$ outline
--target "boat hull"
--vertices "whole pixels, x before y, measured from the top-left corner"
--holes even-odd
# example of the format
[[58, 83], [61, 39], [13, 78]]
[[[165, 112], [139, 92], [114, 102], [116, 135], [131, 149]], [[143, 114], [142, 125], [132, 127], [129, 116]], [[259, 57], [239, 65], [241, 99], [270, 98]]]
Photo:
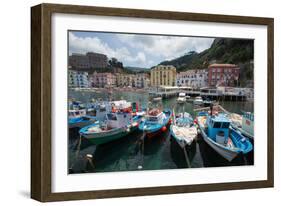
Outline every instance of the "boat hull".
[[190, 146], [193, 142], [195, 138], [192, 138], [186, 139], [175, 134], [176, 132], [174, 131], [178, 128], [176, 127], [178, 126], [172, 125], [170, 127], [170, 133], [173, 138], [174, 138], [181, 148], [183, 148], [187, 146], [187, 145]]
[[237, 127], [235, 124], [231, 124], [231, 127], [237, 131], [238, 131], [243, 135], [246, 137], [247, 137], [252, 140], [254, 139], [254, 136], [247, 132], [241, 128]]
[[205, 142], [219, 154], [223, 157], [230, 162], [237, 157], [240, 152], [231, 150], [229, 150], [226, 148], [221, 146], [216, 143], [211, 139], [204, 133], [203, 134], [201, 133]]
[[138, 128], [135, 126], [129, 129], [119, 128], [115, 130], [102, 133], [86, 134], [82, 134], [83, 138], [87, 139], [91, 144], [93, 144], [98, 145], [103, 144], [120, 139], [135, 131]]

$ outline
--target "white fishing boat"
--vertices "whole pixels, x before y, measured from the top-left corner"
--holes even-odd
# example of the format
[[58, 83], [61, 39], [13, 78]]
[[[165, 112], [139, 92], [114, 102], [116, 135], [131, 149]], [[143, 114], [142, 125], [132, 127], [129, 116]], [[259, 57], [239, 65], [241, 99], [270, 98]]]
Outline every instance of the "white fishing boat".
[[184, 103], [185, 103], [187, 98], [186, 99], [186, 94], [184, 93], [179, 93], [179, 98], [178, 96], [177, 101], [179, 104]]
[[184, 112], [179, 114], [175, 117], [173, 122], [171, 126], [170, 127], [170, 131], [171, 135], [177, 142], [180, 146], [181, 148], [185, 148], [187, 145], [190, 146], [197, 136], [197, 128], [193, 123], [193, 119], [189, 113]]
[[82, 117], [86, 115], [86, 109], [71, 109], [73, 110], [69, 110], [68, 115], [69, 118], [77, 118]]
[[193, 100], [194, 105], [203, 105], [204, 104], [203, 100], [201, 96], [197, 96], [194, 100], [194, 102]]
[[253, 140], [254, 138], [254, 114], [250, 112], [243, 112], [243, 115], [241, 115], [234, 113], [230, 114], [229, 117], [231, 121], [231, 127], [236, 130], [238, 131], [245, 136]]
[[140, 121], [141, 117], [132, 117], [131, 113], [122, 112], [119, 112], [115, 113], [108, 113], [106, 116], [106, 121], [101, 123], [102, 122], [95, 123], [91, 125], [85, 127], [80, 130], [79, 132], [82, 137], [87, 139], [91, 143], [96, 145], [103, 144], [122, 138], [126, 136], [136, 130]]

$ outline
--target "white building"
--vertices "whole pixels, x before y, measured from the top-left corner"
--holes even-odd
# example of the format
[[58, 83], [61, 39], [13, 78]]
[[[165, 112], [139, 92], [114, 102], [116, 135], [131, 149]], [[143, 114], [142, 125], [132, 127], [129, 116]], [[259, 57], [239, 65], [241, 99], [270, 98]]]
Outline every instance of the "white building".
[[72, 70], [68, 70], [68, 84], [70, 88], [87, 88], [89, 87], [88, 72], [76, 71]]
[[177, 76], [177, 86], [187, 86], [195, 88], [199, 88], [204, 87], [208, 85], [208, 71], [204, 69], [202, 70], [190, 70], [183, 72], [178, 73]]

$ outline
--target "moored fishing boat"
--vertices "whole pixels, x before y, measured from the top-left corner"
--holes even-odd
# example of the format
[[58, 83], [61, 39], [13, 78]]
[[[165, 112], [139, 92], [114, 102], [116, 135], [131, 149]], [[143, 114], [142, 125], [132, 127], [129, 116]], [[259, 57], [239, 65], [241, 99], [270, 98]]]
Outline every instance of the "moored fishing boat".
[[249, 138], [253, 141], [254, 137], [254, 114], [250, 112], [243, 112], [243, 114], [241, 115], [233, 113], [229, 115], [229, 116], [231, 120], [231, 127], [236, 130], [238, 131], [243, 135]]
[[138, 128], [145, 133], [148, 137], [152, 137], [157, 135], [161, 133], [166, 131], [168, 126], [171, 122], [172, 111], [170, 110], [166, 110], [162, 111], [159, 109], [154, 108], [154, 109], [149, 110], [145, 116], [140, 123]]
[[87, 139], [91, 143], [97, 145], [104, 144], [121, 138], [124, 137], [137, 129], [139, 122], [141, 118], [137, 116], [133, 118], [131, 114], [132, 113], [119, 112], [115, 112], [117, 113], [108, 113], [106, 116], [106, 121], [104, 122], [99, 122], [85, 127], [80, 130], [79, 132], [82, 137]]
[[195, 125], [193, 123], [193, 119], [189, 113], [183, 112], [185, 113], [181, 113], [175, 117], [170, 127], [170, 131], [171, 135], [177, 142], [180, 146], [181, 148], [185, 148], [188, 144], [189, 147], [197, 136], [197, 129]]
[[68, 123], [68, 127], [69, 129], [74, 128], [81, 128], [94, 123], [96, 122], [96, 118], [92, 116], [83, 116], [79, 117], [69, 118]]
[[253, 148], [253, 147], [250, 141], [242, 135], [236, 131], [230, 128], [230, 124], [231, 122], [229, 118], [228, 118], [226, 114], [220, 113], [216, 115], [212, 115], [212, 110], [210, 115], [206, 112], [201, 112], [197, 117], [197, 122], [202, 136], [205, 142], [219, 154], [227, 160], [232, 161], [239, 153], [246, 154], [250, 152]]
[[179, 93], [179, 98], [178, 96], [177, 101], [179, 104], [187, 102], [186, 101], [186, 97], [185, 93]]
[[74, 110], [69, 110], [68, 113], [68, 118], [77, 118], [82, 117], [86, 115], [86, 109], [78, 109]]
[[201, 96], [198, 96], [194, 99], [193, 104], [196, 105], [203, 105], [203, 100]]

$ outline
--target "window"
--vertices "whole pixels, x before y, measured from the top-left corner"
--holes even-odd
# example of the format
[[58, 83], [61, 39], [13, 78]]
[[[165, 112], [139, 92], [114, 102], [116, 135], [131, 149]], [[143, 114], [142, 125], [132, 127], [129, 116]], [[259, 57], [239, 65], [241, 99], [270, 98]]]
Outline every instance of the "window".
[[221, 128], [221, 123], [219, 122], [214, 122], [214, 124], [213, 128]]
[[229, 128], [229, 124], [231, 123], [225, 122], [223, 123], [222, 124], [222, 128]]

